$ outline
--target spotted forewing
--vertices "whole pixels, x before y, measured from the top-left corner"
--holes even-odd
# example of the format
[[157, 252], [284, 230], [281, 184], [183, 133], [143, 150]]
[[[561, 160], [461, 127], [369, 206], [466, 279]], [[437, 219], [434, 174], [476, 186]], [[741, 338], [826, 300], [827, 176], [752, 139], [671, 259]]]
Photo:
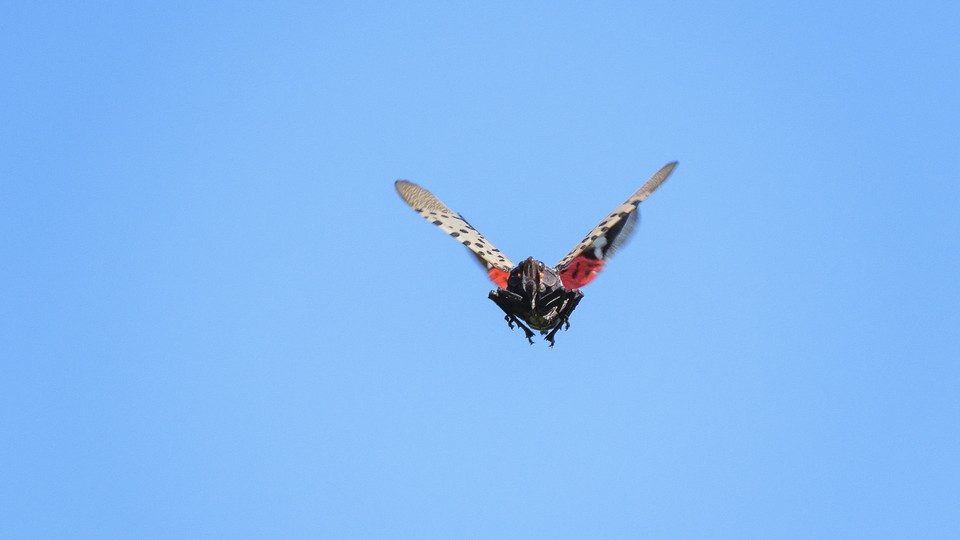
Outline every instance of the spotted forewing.
[[475, 229], [458, 213], [453, 211], [429, 191], [411, 182], [399, 179], [395, 184], [396, 189], [400, 195], [416, 212], [473, 252], [480, 261], [487, 268], [489, 277], [501, 288], [505, 288], [507, 275], [514, 266], [513, 262], [504, 255]]
[[584, 286], [593, 280], [616, 250], [624, 244], [631, 234], [638, 218], [637, 207], [669, 177], [678, 162], [674, 161], [663, 167], [622, 204], [615, 209], [603, 220], [569, 253], [557, 263], [556, 267], [566, 289], [577, 289]]

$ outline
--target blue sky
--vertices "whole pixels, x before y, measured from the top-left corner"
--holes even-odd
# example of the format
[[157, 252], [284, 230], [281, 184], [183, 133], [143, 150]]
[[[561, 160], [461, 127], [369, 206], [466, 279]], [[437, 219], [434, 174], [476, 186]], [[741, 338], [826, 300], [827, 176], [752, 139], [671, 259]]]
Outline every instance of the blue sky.
[[[960, 287], [956, 276], [960, 259], [960, 41], [957, 3], [483, 3], [349, 3], [30, 3], [7, 5], [0, 23], [0, 104], [0, 352], [0, 536], [7, 538], [939, 538], [960, 536]], [[394, 193], [393, 180], [407, 178], [431, 189], [515, 261], [531, 256], [553, 263], [663, 164], [681, 161], [672, 178], [642, 205], [643, 225], [586, 293], [555, 349], [527, 344], [486, 297], [491, 287], [466, 251], [423, 222]]]

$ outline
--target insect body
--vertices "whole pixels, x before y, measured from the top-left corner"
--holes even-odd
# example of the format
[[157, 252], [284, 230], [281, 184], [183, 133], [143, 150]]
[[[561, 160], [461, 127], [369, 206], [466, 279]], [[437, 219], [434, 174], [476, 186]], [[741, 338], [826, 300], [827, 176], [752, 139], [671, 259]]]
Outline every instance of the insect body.
[[562, 327], [569, 328], [569, 317], [583, 296], [579, 289], [592, 281], [612, 255], [630, 236], [638, 218], [637, 206], [669, 177], [678, 162], [671, 162], [661, 169], [629, 198], [606, 217], [568, 254], [552, 268], [531, 257], [516, 265], [491, 244], [459, 214], [451, 210], [426, 189], [405, 180], [399, 180], [394, 184], [401, 197], [419, 214], [468, 248], [486, 268], [490, 279], [499, 287], [488, 295], [505, 314], [505, 320], [512, 329], [515, 324], [523, 330], [531, 344], [534, 333], [531, 328], [540, 332], [553, 347], [556, 334]]

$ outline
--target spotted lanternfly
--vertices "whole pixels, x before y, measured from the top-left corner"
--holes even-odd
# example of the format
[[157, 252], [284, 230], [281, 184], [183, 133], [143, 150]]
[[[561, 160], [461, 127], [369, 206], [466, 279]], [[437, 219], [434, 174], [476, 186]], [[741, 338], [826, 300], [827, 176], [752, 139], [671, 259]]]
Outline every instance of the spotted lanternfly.
[[631, 234], [638, 219], [637, 207], [669, 177], [678, 162], [671, 162], [661, 169], [629, 198], [606, 217], [568, 254], [552, 268], [530, 257], [516, 266], [477, 231], [459, 214], [451, 210], [429, 191], [409, 181], [399, 180], [394, 184], [401, 197], [419, 214], [468, 248], [486, 268], [490, 279], [499, 287], [488, 295], [503, 311], [509, 327], [520, 326], [531, 345], [534, 334], [530, 327], [539, 331], [552, 346], [561, 327], [569, 328], [569, 318], [583, 296], [579, 289], [593, 280], [616, 250], [621, 247]]

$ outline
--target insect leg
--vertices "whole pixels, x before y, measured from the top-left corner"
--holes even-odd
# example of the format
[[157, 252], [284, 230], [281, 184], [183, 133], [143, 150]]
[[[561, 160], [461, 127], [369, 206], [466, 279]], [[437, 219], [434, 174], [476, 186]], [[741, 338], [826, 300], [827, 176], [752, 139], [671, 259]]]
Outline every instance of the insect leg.
[[554, 337], [558, 330], [563, 326], [565, 331], [570, 328], [569, 318], [583, 296], [579, 290], [573, 290], [568, 292], [560, 308], [559, 313], [560, 319], [557, 324], [545, 338], [550, 342], [550, 347], [553, 347], [554, 341]]
[[[557, 322], [557, 323], [544, 339], [549, 342], [549, 347], [551, 348], [554, 346], [556, 333], [559, 331], [566, 321], [566, 318], [563, 318]], [[567, 323], [568, 328], [570, 323]]]
[[[516, 315], [511, 311], [510, 306], [498, 293], [513, 294], [503, 290], [491, 291], [489, 296], [505, 314], [504, 318], [508, 324], [509, 328], [514, 329], [514, 323], [523, 330], [527, 339], [530, 344], [534, 344], [532, 338], [534, 334], [528, 327], [524, 325]], [[518, 296], [514, 294], [513, 296]]]
[[535, 334], [526, 326], [514, 315], [509, 314], [505, 316], [505, 320], [508, 322], [508, 326], [513, 330], [513, 323], [516, 323], [525, 333], [525, 337], [532, 346], [533, 342], [532, 338]]

